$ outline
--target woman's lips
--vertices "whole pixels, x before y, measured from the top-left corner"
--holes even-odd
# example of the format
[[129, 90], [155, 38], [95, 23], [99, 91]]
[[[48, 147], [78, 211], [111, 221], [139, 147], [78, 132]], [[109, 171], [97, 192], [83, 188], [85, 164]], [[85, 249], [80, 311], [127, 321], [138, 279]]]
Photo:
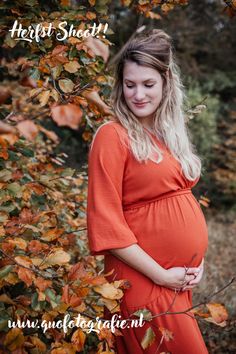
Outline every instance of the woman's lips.
[[135, 103], [134, 101], [134, 105], [139, 108], [143, 108], [148, 102], [140, 103]]

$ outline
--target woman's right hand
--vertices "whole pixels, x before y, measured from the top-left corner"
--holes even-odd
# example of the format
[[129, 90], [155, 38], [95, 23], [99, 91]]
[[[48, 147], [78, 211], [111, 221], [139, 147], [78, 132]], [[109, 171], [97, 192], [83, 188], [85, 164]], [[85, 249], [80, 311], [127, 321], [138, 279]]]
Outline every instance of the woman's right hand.
[[158, 285], [160, 285], [169, 288], [173, 290], [181, 290], [181, 288], [185, 286], [188, 282], [192, 280], [196, 277], [200, 270], [198, 267], [187, 268], [181, 267], [171, 267], [173, 268], [166, 269], [162, 280]]

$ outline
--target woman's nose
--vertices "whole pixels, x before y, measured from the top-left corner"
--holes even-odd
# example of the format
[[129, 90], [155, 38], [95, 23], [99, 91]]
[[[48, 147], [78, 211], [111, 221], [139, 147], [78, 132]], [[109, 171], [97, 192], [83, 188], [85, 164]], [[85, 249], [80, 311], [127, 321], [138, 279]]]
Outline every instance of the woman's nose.
[[141, 88], [137, 88], [135, 94], [135, 100], [137, 101], [141, 101], [145, 98], [145, 94], [143, 90]]

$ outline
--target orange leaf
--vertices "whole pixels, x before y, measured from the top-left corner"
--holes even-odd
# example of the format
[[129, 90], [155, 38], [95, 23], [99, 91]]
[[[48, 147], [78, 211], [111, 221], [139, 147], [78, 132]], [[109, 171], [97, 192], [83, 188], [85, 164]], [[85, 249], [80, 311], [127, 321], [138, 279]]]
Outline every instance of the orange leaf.
[[30, 141], [34, 140], [38, 133], [38, 128], [36, 124], [30, 120], [25, 120], [21, 122], [20, 121], [17, 125], [17, 128], [22, 136], [26, 137], [25, 138], [30, 140]]
[[60, 54], [64, 52], [68, 49], [68, 47], [63, 45], [58, 45], [53, 49], [52, 53], [52, 57], [53, 56]]
[[41, 241], [35, 240], [31, 240], [28, 245], [28, 247], [29, 251], [36, 254], [40, 252], [49, 248], [49, 246], [40, 242]]
[[45, 241], [49, 241], [47, 242], [53, 241], [62, 235], [64, 231], [64, 229], [60, 229], [54, 228], [55, 229], [50, 229], [46, 231], [45, 231], [41, 237], [42, 240]]
[[11, 239], [13, 240], [8, 240], [8, 242], [14, 244], [12, 245], [16, 246], [21, 249], [26, 250], [27, 246], [27, 244], [25, 240], [21, 238], [15, 237], [17, 238]]
[[8, 152], [5, 150], [6, 151], [2, 150], [4, 151], [0, 151], [0, 157], [4, 159], [5, 160], [7, 160], [9, 156]]
[[62, 294], [61, 301], [67, 304], [69, 303], [69, 286], [68, 284], [64, 286], [63, 289]]
[[33, 280], [35, 277], [34, 273], [31, 271], [27, 269], [20, 267], [18, 271], [17, 272], [18, 276], [28, 287], [32, 285]]
[[37, 277], [34, 281], [34, 283], [39, 290], [42, 291], [46, 290], [46, 289], [52, 285], [52, 281], [51, 280], [47, 280], [43, 278], [39, 277]]
[[34, 335], [35, 336], [31, 336], [29, 337], [34, 346], [37, 350], [38, 353], [42, 353], [46, 352], [46, 348], [47, 350], [45, 343], [40, 340], [39, 338]]
[[85, 277], [87, 274], [84, 268], [84, 266], [81, 262], [72, 266], [69, 272], [68, 276], [68, 280], [70, 281], [74, 281], [81, 278], [81, 277]]
[[80, 107], [74, 104], [68, 104], [64, 105], [58, 105], [51, 108], [52, 117], [54, 121], [59, 125], [57, 126], [67, 126], [71, 128], [72, 129], [78, 129], [79, 126], [83, 115], [83, 113]]
[[76, 350], [80, 352], [81, 351], [84, 349], [84, 345], [86, 337], [86, 336], [81, 329], [77, 329], [79, 330], [76, 330], [73, 334], [71, 338], [71, 343], [72, 341], [73, 345], [76, 349]]
[[108, 105], [103, 101], [102, 100], [97, 91], [95, 91], [87, 89], [88, 90], [86, 90], [82, 92], [82, 96], [83, 96], [91, 103], [95, 104], [103, 113], [107, 114], [111, 114], [111, 111]]
[[91, 49], [94, 54], [102, 57], [105, 62], [107, 62], [109, 55], [109, 49], [108, 45], [104, 43], [100, 40], [91, 36], [85, 39], [85, 43], [87, 47]]
[[11, 351], [13, 351], [19, 348], [23, 345], [24, 341], [24, 336], [22, 330], [18, 328], [13, 328], [8, 332], [4, 341], [4, 345]]
[[43, 195], [45, 192], [46, 187], [45, 187], [41, 185], [36, 182], [30, 182], [26, 184], [26, 187], [30, 189], [31, 190], [32, 190], [38, 195]]
[[76, 295], [74, 294], [72, 294], [70, 298], [70, 302], [69, 302], [71, 307], [76, 307], [78, 306], [82, 303], [82, 299]]
[[228, 319], [228, 315], [227, 311], [223, 305], [222, 304], [214, 303], [208, 303], [206, 305], [210, 312], [212, 317], [216, 323], [220, 323]]

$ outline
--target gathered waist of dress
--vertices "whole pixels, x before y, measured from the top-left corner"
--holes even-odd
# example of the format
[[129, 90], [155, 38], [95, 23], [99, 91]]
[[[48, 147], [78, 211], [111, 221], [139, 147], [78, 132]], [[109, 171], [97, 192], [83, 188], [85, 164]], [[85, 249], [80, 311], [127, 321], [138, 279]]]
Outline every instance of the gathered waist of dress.
[[131, 204], [123, 205], [123, 211], [124, 211], [141, 207], [151, 203], [154, 202], [171, 197], [180, 195], [185, 194], [192, 194], [191, 188], [185, 188], [174, 191], [171, 191], [160, 195], [160, 196], [157, 197], [146, 201], [142, 201], [134, 202]]

